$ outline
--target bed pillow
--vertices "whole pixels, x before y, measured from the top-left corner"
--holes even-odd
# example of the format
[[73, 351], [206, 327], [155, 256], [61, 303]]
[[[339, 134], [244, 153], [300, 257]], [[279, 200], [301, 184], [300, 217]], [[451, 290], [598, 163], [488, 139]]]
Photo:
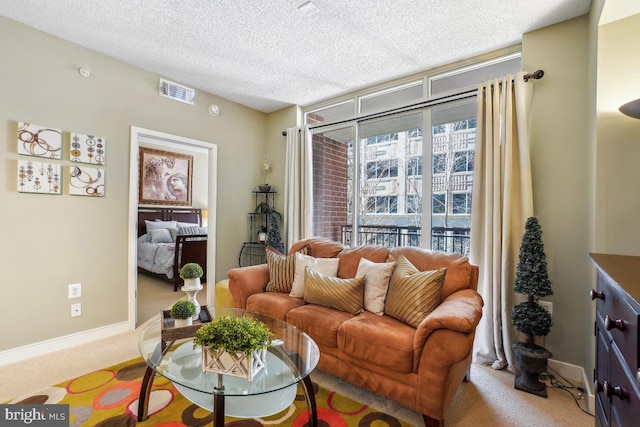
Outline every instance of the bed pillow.
[[196, 226], [184, 227], [178, 227], [178, 234], [200, 234], [200, 227]]
[[305, 267], [309, 267], [327, 276], [331, 276], [336, 277], [339, 263], [338, 258], [317, 258], [296, 252], [295, 254], [295, 271], [290, 296], [294, 297], [303, 298], [304, 296], [305, 272]]
[[[295, 254], [286, 256], [271, 246], [266, 246], [265, 253], [269, 271], [269, 281], [266, 287], [265, 291], [270, 292], [276, 292], [289, 293], [291, 292], [295, 271]], [[305, 245], [298, 252], [306, 255], [310, 249], [310, 245]]]
[[178, 221], [177, 224], [178, 227], [197, 227], [201, 226], [197, 223], [193, 223], [185, 222]]
[[397, 264], [391, 277], [385, 305], [384, 313], [416, 328], [421, 322], [440, 302], [440, 296], [446, 273], [446, 268], [428, 271], [419, 271], [409, 260], [402, 255], [398, 259]]
[[368, 311], [378, 315], [383, 315], [385, 302], [390, 279], [396, 264], [395, 262], [375, 263], [365, 258], [361, 258], [359, 262], [355, 277], [365, 277], [364, 292], [364, 308]]
[[177, 234], [178, 236], [179, 229], [175, 227], [171, 227], [173, 228], [168, 228], [170, 234], [173, 242], [177, 241], [176, 240]]
[[151, 243], [173, 243], [169, 229], [165, 228], [160, 228], [162, 229], [150, 230], [149, 232], [151, 239]]
[[305, 274], [304, 297], [305, 302], [312, 304], [316, 304], [332, 308], [352, 314], [358, 314], [363, 311], [364, 299], [364, 285], [365, 281], [364, 277], [345, 279], [325, 275], [316, 271], [309, 267], [305, 267]]
[[155, 221], [145, 220], [145, 221], [147, 232], [158, 229], [164, 229], [168, 228], [177, 227], [177, 222], [175, 221]]

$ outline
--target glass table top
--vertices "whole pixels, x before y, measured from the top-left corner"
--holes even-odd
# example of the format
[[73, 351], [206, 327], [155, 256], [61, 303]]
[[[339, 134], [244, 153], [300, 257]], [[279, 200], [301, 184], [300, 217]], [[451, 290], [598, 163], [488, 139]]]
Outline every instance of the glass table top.
[[266, 368], [258, 372], [251, 382], [243, 378], [202, 371], [202, 351], [200, 346], [193, 347], [193, 337], [179, 339], [172, 341], [162, 339], [162, 319], [152, 322], [142, 330], [139, 341], [140, 352], [148, 365], [161, 375], [180, 387], [212, 395], [222, 393], [226, 396], [245, 396], [269, 393], [291, 387], [309, 375], [317, 365], [320, 353], [317, 345], [308, 335], [284, 321], [260, 314], [231, 308], [208, 309], [212, 318], [229, 315], [238, 316], [248, 316], [264, 322], [274, 334], [274, 338], [267, 349]]

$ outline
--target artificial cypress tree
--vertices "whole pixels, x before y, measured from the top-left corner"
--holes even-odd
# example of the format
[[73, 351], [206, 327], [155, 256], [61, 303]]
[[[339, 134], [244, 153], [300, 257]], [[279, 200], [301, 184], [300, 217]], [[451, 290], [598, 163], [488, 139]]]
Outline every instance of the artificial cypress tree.
[[267, 245], [272, 247], [284, 254], [284, 249], [283, 244], [281, 239], [280, 228], [280, 218], [281, 216], [279, 212], [273, 211], [269, 214], [269, 220], [267, 238]]
[[549, 332], [552, 325], [552, 319], [550, 313], [538, 304], [539, 299], [553, 294], [547, 270], [546, 257], [542, 240], [542, 231], [536, 217], [529, 217], [526, 222], [519, 254], [519, 261], [517, 266], [515, 284], [515, 292], [526, 295], [528, 300], [517, 304], [514, 308], [512, 315], [512, 322], [516, 329], [526, 337], [524, 342], [527, 347], [534, 347], [534, 336], [546, 336]]

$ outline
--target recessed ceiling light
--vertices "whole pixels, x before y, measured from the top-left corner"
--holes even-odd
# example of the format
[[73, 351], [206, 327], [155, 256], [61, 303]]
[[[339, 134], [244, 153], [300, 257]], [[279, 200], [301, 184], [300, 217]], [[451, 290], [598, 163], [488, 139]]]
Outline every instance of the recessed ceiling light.
[[297, 7], [297, 8], [304, 17], [308, 17], [318, 12], [319, 12], [319, 8], [310, 0], [304, 2]]

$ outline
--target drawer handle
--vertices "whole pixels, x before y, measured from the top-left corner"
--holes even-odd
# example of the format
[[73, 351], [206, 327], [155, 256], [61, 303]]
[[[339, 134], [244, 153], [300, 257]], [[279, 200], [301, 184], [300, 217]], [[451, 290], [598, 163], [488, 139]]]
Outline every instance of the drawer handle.
[[606, 381], [605, 381], [603, 386], [605, 397], [610, 398], [614, 396], [619, 398], [624, 401], [624, 392], [621, 387], [617, 386], [613, 386]]
[[605, 329], [609, 331], [613, 329], [618, 329], [622, 331], [625, 329], [623, 320], [621, 319], [612, 320], [607, 314], [605, 317]]
[[590, 291], [590, 298], [593, 300], [597, 299], [596, 298], [604, 301], [605, 297], [603, 292], [598, 292], [592, 289]]

